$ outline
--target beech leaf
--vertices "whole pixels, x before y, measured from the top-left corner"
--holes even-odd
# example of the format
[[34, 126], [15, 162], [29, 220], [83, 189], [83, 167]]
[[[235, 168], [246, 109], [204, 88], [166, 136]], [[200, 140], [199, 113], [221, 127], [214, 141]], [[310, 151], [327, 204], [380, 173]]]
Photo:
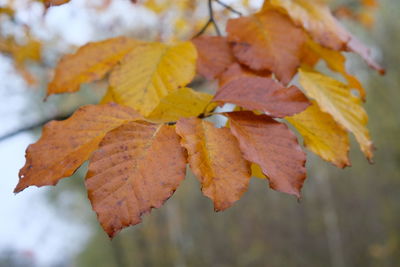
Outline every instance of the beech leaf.
[[238, 59], [242, 63], [257, 71], [266, 70], [272, 71], [282, 83], [286, 84], [290, 82], [300, 64], [300, 58], [303, 44], [306, 40], [306, 36], [302, 29], [295, 26], [293, 24], [287, 16], [275, 11], [267, 11], [262, 13], [258, 13], [251, 16], [234, 19], [229, 20], [227, 25], [228, 39], [232, 44], [234, 54]]
[[343, 76], [347, 81], [350, 88], [356, 89], [359, 93], [362, 100], [365, 101], [366, 97], [366, 93], [362, 85], [358, 79], [354, 76], [349, 74], [346, 70], [345, 64], [346, 60], [345, 56], [339, 52], [331, 49], [325, 48], [314, 42], [310, 40], [307, 44], [308, 49], [310, 49], [310, 52], [315, 54], [319, 58], [323, 59], [331, 70], [335, 71], [343, 75]]
[[215, 36], [201, 36], [191, 40], [196, 47], [198, 53], [197, 70], [198, 73], [208, 79], [213, 79], [220, 75], [224, 71], [233, 63], [235, 62], [235, 59], [228, 43], [225, 37]]
[[210, 122], [194, 118], [180, 119], [176, 126], [176, 132], [182, 137], [181, 144], [188, 152], [188, 161], [193, 172], [201, 182], [203, 194], [213, 200], [214, 204], [214, 210], [219, 211], [224, 210], [232, 206], [235, 201], [239, 200], [243, 193], [247, 190], [251, 173], [250, 172], [250, 166], [246, 160], [244, 160], [237, 141], [227, 128], [217, 128]]
[[271, 72], [267, 71], [256, 71], [252, 70], [247, 67], [236, 62], [235, 62], [225, 71], [218, 77], [219, 85], [220, 86], [218, 90], [220, 90], [224, 84], [228, 82], [233, 79], [239, 78], [243, 76], [251, 76], [255, 77], [259, 76], [264, 77], [271, 77]]
[[102, 41], [89, 43], [77, 50], [74, 54], [66, 55], [61, 59], [56, 68], [54, 77], [48, 87], [47, 95], [63, 93], [71, 93], [79, 90], [81, 84], [90, 82], [102, 79], [121, 59], [139, 43], [138, 41], [124, 37], [117, 37]]
[[351, 165], [348, 157], [349, 147], [349, 140], [347, 131], [333, 119], [331, 115], [320, 110], [319, 106], [313, 101], [313, 104], [304, 111], [291, 117], [286, 117], [287, 121], [293, 125], [303, 137], [305, 146], [326, 161], [331, 162], [339, 168], [343, 168]]
[[213, 96], [209, 94], [195, 91], [189, 88], [184, 87], [174, 92], [163, 98], [159, 104], [152, 112], [147, 118], [147, 119], [158, 122], [171, 122], [179, 120], [181, 118], [186, 118], [199, 115], [207, 110], [207, 106], [209, 105], [211, 100]]
[[280, 118], [298, 113], [310, 106], [307, 97], [295, 86], [291, 86], [287, 88], [270, 78], [257, 77], [253, 76], [246, 76], [244, 77], [237, 78], [228, 82], [219, 89], [213, 100], [218, 102], [235, 104], [250, 110], [255, 110], [262, 111], [272, 117], [276, 117]]
[[365, 156], [371, 161], [373, 156], [373, 144], [370, 137], [368, 129], [366, 127], [368, 120], [367, 114], [362, 106], [361, 100], [352, 94], [350, 88], [345, 84], [320, 73], [302, 69], [300, 71], [300, 83], [309, 97], [315, 99], [322, 111], [328, 113], [341, 125], [346, 129], [354, 134]]
[[142, 118], [139, 114], [130, 108], [119, 106], [115, 104], [108, 104], [106, 105], [90, 105], [82, 107], [75, 112], [71, 117], [63, 121], [52, 121], [44, 126], [41, 138], [35, 144], [31, 144], [26, 151], [26, 162], [19, 174], [20, 179], [15, 191], [17, 193], [29, 186], [36, 185], [34, 186], [55, 185], [62, 178], [71, 176], [80, 165], [89, 158], [92, 153], [97, 149], [98, 145], [106, 133], [115, 128], [129, 121], [133, 121]]
[[129, 106], [139, 111], [142, 115], [147, 116], [153, 111], [164, 97], [182, 87], [186, 86], [193, 78], [195, 74], [195, 66], [197, 55], [194, 45], [190, 42], [181, 42], [171, 46], [160, 43], [145, 43], [138, 46], [128, 54], [123, 60], [120, 66], [113, 71], [110, 77], [110, 85], [112, 89], [114, 98], [118, 104]]
[[269, 179], [271, 188], [278, 191], [294, 195], [300, 198], [300, 191], [306, 178], [306, 167], [305, 169], [306, 156], [298, 143], [295, 135], [290, 131], [286, 125], [276, 121], [266, 115], [257, 115], [248, 111], [240, 111], [228, 113], [230, 128], [233, 134], [239, 141], [241, 151], [243, 152], [245, 159], [260, 166], [263, 172]]
[[124, 227], [140, 223], [142, 214], [150, 212], [152, 208], [159, 208], [174, 192], [185, 177], [186, 161], [185, 150], [180, 146], [179, 137], [171, 126], [153, 124], [141, 121], [129, 122], [111, 131], [105, 136], [98, 149], [90, 159], [89, 168], [85, 183], [88, 190], [89, 198], [101, 224], [111, 238]]
[[382, 74], [386, 71], [373, 60], [370, 50], [362, 44], [341, 25], [332, 14], [327, 4], [321, 1], [299, 0], [269, 0], [264, 2], [263, 11], [278, 10], [284, 14], [288, 15], [296, 25], [301, 26], [312, 36], [315, 41], [328, 48], [335, 50], [351, 51], [358, 54], [367, 62], [369, 66], [373, 68]]

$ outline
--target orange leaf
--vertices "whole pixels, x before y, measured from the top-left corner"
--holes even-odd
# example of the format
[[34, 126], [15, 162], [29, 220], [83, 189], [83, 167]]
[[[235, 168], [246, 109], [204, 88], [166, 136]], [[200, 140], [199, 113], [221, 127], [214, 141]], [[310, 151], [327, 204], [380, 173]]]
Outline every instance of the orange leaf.
[[213, 200], [214, 204], [214, 210], [219, 211], [224, 210], [232, 206], [235, 201], [239, 200], [242, 195], [247, 189], [251, 173], [250, 166], [246, 160], [244, 160], [237, 141], [227, 128], [216, 128], [212, 123], [195, 118], [180, 119], [176, 126], [176, 131], [182, 138], [181, 144], [188, 150], [188, 158], [191, 169], [201, 182], [203, 194]]
[[198, 53], [197, 70], [198, 73], [208, 79], [214, 79], [229, 67], [235, 60], [230, 47], [225, 37], [215, 36], [201, 36], [191, 40], [196, 47]]
[[300, 191], [306, 178], [306, 168], [305, 170], [306, 155], [298, 144], [296, 136], [290, 131], [286, 125], [278, 122], [265, 115], [256, 115], [251, 112], [245, 111], [241, 112], [236, 112], [228, 113], [231, 131], [239, 141], [240, 147], [246, 159], [251, 162], [259, 165], [264, 173], [268, 178], [272, 189], [300, 197]]
[[282, 83], [286, 84], [290, 82], [300, 64], [300, 59], [302, 46], [306, 39], [306, 36], [302, 29], [295, 27], [287, 16], [275, 11], [267, 11], [269, 12], [258, 13], [252, 16], [229, 20], [227, 25], [228, 39], [233, 44], [233, 52], [240, 62], [248, 66], [254, 70], [268, 70], [273, 72]]
[[262, 111], [273, 117], [278, 117], [280, 118], [298, 113], [306, 109], [309, 105], [307, 98], [296, 86], [291, 86], [287, 88], [270, 78], [245, 76], [230, 81], [220, 88], [214, 98], [214, 101], [218, 102], [235, 104], [248, 109]]
[[139, 42], [125, 37], [118, 37], [102, 41], [90, 43], [80, 48], [76, 53], [64, 56], [58, 64], [55, 71], [55, 75], [52, 81], [49, 85], [47, 95], [62, 93], [73, 92], [78, 91], [81, 84], [90, 82], [102, 79], [105, 75], [108, 72]]
[[31, 144], [27, 149], [25, 166], [21, 169], [19, 175], [20, 179], [15, 191], [17, 193], [32, 185], [38, 186], [51, 185], [55, 185], [61, 179], [72, 175], [81, 164], [88, 159], [92, 152], [96, 150], [101, 140], [107, 132], [129, 121], [140, 119], [140, 115], [131, 109], [113, 104], [105, 105], [91, 105], [85, 106], [79, 109], [69, 118], [63, 121], [52, 121], [44, 126], [41, 138], [35, 144]]
[[301, 26], [312, 36], [315, 41], [326, 47], [334, 50], [351, 51], [358, 54], [367, 62], [369, 66], [373, 68], [382, 74], [386, 71], [373, 60], [369, 49], [362, 44], [341, 25], [332, 14], [329, 8], [325, 3], [317, 1], [301, 0], [270, 0], [264, 2], [263, 12], [271, 12], [271, 10], [278, 10], [284, 14], [288, 15], [296, 25]]
[[53, 6], [59, 6], [67, 3], [71, 1], [69, 0], [43, 0], [44, 4], [46, 8], [49, 8]]
[[140, 223], [142, 214], [150, 212], [152, 208], [159, 208], [174, 192], [185, 177], [186, 161], [184, 149], [180, 146], [179, 137], [171, 126], [153, 124], [142, 122], [129, 122], [109, 132], [104, 138], [99, 147], [90, 160], [89, 169], [86, 180], [89, 198], [101, 224], [111, 238], [124, 227]]

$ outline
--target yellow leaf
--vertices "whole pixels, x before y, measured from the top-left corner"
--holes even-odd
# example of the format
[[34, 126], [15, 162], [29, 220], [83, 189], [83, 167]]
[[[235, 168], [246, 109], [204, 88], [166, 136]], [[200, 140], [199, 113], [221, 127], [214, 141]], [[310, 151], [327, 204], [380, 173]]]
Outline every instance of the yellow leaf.
[[303, 137], [305, 146], [325, 160], [331, 162], [337, 166], [343, 168], [351, 165], [348, 158], [349, 144], [348, 133], [333, 119], [331, 115], [320, 110], [319, 106], [312, 100], [312, 105], [302, 112], [293, 116], [286, 118], [299, 132]]
[[106, 92], [101, 101], [100, 100], [100, 104], [104, 104], [116, 102], [113, 95], [112, 88], [110, 87]]
[[41, 58], [41, 43], [35, 40], [30, 38], [26, 43], [22, 44], [18, 44], [15, 40], [10, 38], [11, 39], [0, 40], [0, 52], [10, 53], [14, 59], [17, 65], [20, 65], [24, 63], [29, 60], [35, 61], [39, 61]]
[[367, 127], [368, 117], [361, 104], [362, 104], [360, 99], [351, 94], [350, 88], [345, 84], [320, 73], [308, 70], [300, 69], [300, 83], [309, 97], [315, 99], [322, 111], [328, 113], [340, 124], [345, 128], [354, 134], [363, 152], [369, 160], [372, 160], [373, 154], [373, 146]]
[[140, 112], [143, 116], [149, 116], [164, 97], [182, 87], [186, 86], [193, 78], [195, 74], [195, 70], [197, 54], [196, 49], [191, 42], [182, 42], [171, 46], [160, 43], [146, 43], [138, 46], [125, 57], [120, 66], [113, 71], [110, 78], [110, 84], [113, 89], [114, 98], [117, 103], [132, 107]]
[[263, 173], [261, 168], [258, 164], [252, 163], [251, 166], [251, 176], [254, 177], [262, 179], [266, 179], [267, 178]]
[[82, 47], [74, 54], [64, 56], [58, 64], [55, 73], [54, 77], [48, 88], [48, 95], [59, 93], [74, 92], [78, 90], [81, 84], [94, 81], [103, 78], [105, 74], [121, 60], [124, 56], [138, 44], [138, 41], [123, 37], [118, 37], [102, 41], [90, 43]]
[[310, 40], [307, 43], [308, 48], [310, 49], [326, 62], [327, 66], [332, 70], [337, 72], [343, 75], [343, 76], [347, 81], [350, 88], [356, 89], [359, 93], [361, 98], [365, 101], [366, 93], [362, 85], [358, 79], [354, 76], [349, 74], [346, 70], [345, 64], [346, 60], [345, 56], [339, 52], [331, 49], [325, 48], [314, 42]]
[[210, 102], [213, 97], [212, 95], [205, 93], [197, 92], [189, 88], [184, 87], [170, 94], [161, 100], [159, 104], [147, 118], [150, 120], [160, 122], [169, 122], [176, 121], [181, 118], [186, 117], [196, 117], [205, 111]]

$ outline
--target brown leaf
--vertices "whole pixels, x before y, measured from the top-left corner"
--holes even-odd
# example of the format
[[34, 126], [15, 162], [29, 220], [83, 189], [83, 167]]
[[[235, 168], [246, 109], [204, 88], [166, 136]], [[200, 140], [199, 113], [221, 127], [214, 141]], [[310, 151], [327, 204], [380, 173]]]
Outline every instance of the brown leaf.
[[201, 182], [203, 194], [213, 200], [214, 204], [214, 210], [219, 211], [224, 210], [232, 206], [235, 201], [239, 200], [242, 195], [247, 189], [251, 173], [250, 166], [246, 160], [244, 160], [239, 148], [237, 141], [227, 128], [217, 128], [210, 122], [194, 118], [179, 120], [176, 126], [176, 131], [182, 138], [181, 144], [187, 149], [189, 163], [193, 172]]
[[69, 0], [43, 0], [44, 4], [46, 8], [49, 8], [53, 6], [59, 6], [67, 3], [71, 1]]
[[290, 82], [300, 64], [300, 58], [302, 50], [302, 46], [306, 39], [306, 36], [303, 30], [293, 25], [288, 17], [275, 11], [267, 11], [262, 13], [258, 13], [252, 16], [229, 20], [227, 25], [228, 39], [232, 44], [234, 54], [240, 62], [248, 66], [254, 70], [268, 70], [273, 72], [282, 83], [286, 84]]
[[369, 49], [361, 43], [350, 33], [342, 26], [332, 14], [328, 5], [322, 1], [296, 0], [270, 0], [264, 2], [263, 12], [269, 12], [272, 10], [278, 10], [284, 14], [288, 15], [295, 24], [304, 28], [315, 41], [328, 48], [339, 51], [351, 51], [357, 53], [366, 61], [368, 65], [382, 74], [384, 74], [385, 70], [373, 60]]
[[52, 121], [44, 126], [41, 138], [35, 144], [31, 144], [27, 149], [25, 166], [20, 171], [19, 175], [20, 179], [15, 191], [17, 193], [32, 185], [38, 186], [51, 185], [55, 185], [61, 179], [72, 175], [81, 164], [88, 159], [92, 152], [96, 150], [101, 140], [107, 132], [129, 121], [140, 119], [142, 117], [130, 108], [119, 106], [115, 104], [109, 104], [105, 105], [91, 105], [85, 106], [79, 109], [69, 118], [63, 121]]
[[244, 76], [253, 76], [269, 77], [271, 76], [271, 72], [267, 71], [256, 71], [252, 70], [247, 67], [236, 62], [235, 62], [225, 71], [219, 76], [218, 77], [220, 88], [225, 84], [231, 80], [234, 79]]
[[222, 88], [220, 88], [214, 98], [214, 101], [225, 103], [229, 103], [238, 105], [247, 109], [262, 111], [273, 117], [278, 117], [280, 118], [298, 113], [306, 109], [309, 105], [307, 98], [297, 87], [293, 86], [287, 88], [270, 78], [246, 76], [240, 78], [234, 79], [225, 84]]
[[124, 227], [140, 223], [142, 214], [150, 212], [152, 208], [159, 208], [174, 192], [185, 177], [186, 161], [185, 151], [179, 144], [180, 139], [171, 126], [153, 124], [141, 121], [127, 123], [109, 132], [104, 138], [99, 147], [90, 160], [89, 169], [86, 180], [89, 198], [103, 228], [111, 238]]
[[245, 111], [241, 112], [233, 112], [228, 114], [231, 130], [239, 141], [240, 147], [246, 159], [251, 162], [260, 165], [264, 174], [268, 177], [272, 189], [300, 197], [300, 191], [306, 178], [306, 168], [305, 170], [306, 155], [298, 144], [296, 136], [291, 132], [285, 124], [280, 123], [265, 115], [256, 115], [251, 112]]
[[198, 73], [208, 79], [213, 79], [220, 75], [224, 71], [235, 61], [235, 59], [231, 51], [231, 49], [225, 37], [215, 36], [201, 36], [191, 40], [196, 47], [198, 53], [197, 70]]
[[59, 62], [55, 71], [55, 75], [52, 81], [49, 85], [47, 95], [71, 92], [78, 91], [82, 83], [86, 83], [102, 79], [106, 73], [110, 71], [126, 54], [134, 48], [138, 41], [124, 37], [115, 37], [117, 38], [108, 39], [103, 41], [90, 43], [80, 48], [76, 53], [64, 56]]

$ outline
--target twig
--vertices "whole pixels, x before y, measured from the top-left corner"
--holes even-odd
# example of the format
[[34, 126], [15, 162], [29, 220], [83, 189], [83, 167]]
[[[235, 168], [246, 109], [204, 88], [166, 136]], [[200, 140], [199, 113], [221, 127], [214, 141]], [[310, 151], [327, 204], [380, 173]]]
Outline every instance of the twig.
[[209, 18], [207, 22], [203, 27], [198, 33], [194, 35], [194, 38], [199, 36], [203, 34], [209, 26], [211, 24], [213, 24], [215, 30], [218, 36], [220, 36], [222, 35], [220, 30], [215, 19], [214, 14], [212, 3], [213, 0], [208, 0], [208, 4]]
[[225, 8], [234, 13], [240, 16], [244, 15], [243, 14], [237, 10], [232, 7], [233, 6], [228, 5], [225, 3], [219, 0], [215, 0], [215, 2], [216, 2]]
[[218, 36], [221, 36], [221, 31], [220, 31], [218, 26], [215, 20], [214, 15], [212, 3], [212, 0], [208, 0], [208, 2], [209, 16], [211, 21], [214, 26], [214, 28]]
[[2, 136], [0, 136], [0, 142], [4, 141], [7, 139], [17, 135], [24, 132], [36, 129], [53, 120], [63, 120], [68, 118], [72, 114], [69, 114], [65, 115], [60, 115], [50, 118], [45, 119], [43, 120], [27, 126], [16, 130], [6, 134]]
[[197, 37], [203, 34], [208, 27], [212, 22], [210, 18], [207, 22], [202, 28], [193, 38]]

